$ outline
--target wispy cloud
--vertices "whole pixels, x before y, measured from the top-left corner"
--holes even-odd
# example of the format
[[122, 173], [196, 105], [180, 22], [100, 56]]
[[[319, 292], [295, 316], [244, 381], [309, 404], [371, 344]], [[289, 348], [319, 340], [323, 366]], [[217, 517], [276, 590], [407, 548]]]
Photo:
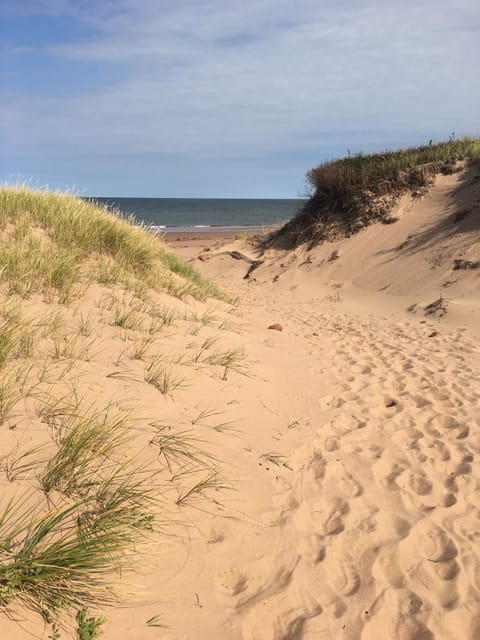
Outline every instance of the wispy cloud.
[[318, 161], [331, 152], [336, 138], [340, 149], [357, 144], [366, 149], [371, 143], [386, 146], [419, 132], [427, 136], [448, 135], [450, 131], [478, 133], [479, 85], [475, 78], [480, 61], [480, 45], [472, 25], [479, 23], [480, 11], [476, 0], [462, 0], [456, 4], [427, 0], [386, 3], [375, 0], [328, 2], [305, 0], [247, 0], [242, 3], [214, 0], [182, 2], [180, 7], [163, 0], [128, 0], [98, 3], [85, 0], [44, 0], [32, 4], [30, 10], [75, 21], [84, 30], [81, 38], [39, 45], [34, 55], [45, 56], [45, 65], [67, 65], [79, 82], [99, 68], [103, 70], [102, 79], [84, 93], [54, 85], [49, 96], [9, 94], [3, 115], [17, 126], [7, 135], [8, 147], [25, 150], [42, 147], [51, 149], [52, 156], [67, 145], [80, 155], [157, 153], [203, 159], [305, 152], [310, 159], [312, 149], [318, 149]]

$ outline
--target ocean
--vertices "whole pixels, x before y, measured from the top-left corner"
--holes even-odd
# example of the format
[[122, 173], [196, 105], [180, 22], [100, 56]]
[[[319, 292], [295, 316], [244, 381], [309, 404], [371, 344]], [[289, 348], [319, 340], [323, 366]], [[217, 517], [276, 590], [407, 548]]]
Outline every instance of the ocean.
[[302, 199], [225, 199], [163, 198], [135, 198], [96, 197], [85, 199], [95, 201], [125, 215], [133, 215], [137, 221], [144, 223], [153, 231], [169, 232], [238, 231], [259, 230], [291, 219], [304, 203]]

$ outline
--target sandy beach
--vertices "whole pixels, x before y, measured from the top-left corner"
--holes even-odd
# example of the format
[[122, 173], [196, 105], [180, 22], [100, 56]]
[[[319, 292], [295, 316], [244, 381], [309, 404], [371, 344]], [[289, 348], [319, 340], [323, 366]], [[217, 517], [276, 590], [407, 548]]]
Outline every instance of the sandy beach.
[[439, 1], [197, 0], [0, 0], [0, 640], [480, 640], [480, 0]]
[[[137, 359], [132, 354], [138, 338], [112, 321], [115, 309], [132, 303], [128, 295], [101, 286], [90, 288], [82, 302], [63, 310], [65, 326], [74, 327], [81, 317], [90, 317], [96, 342], [89, 359], [78, 364], [79, 385], [87, 405], [96, 395], [134, 411], [130, 446], [147, 460], [166, 431], [186, 435], [214, 460], [218, 474], [172, 475], [163, 537], [151, 543], [135, 571], [121, 574], [127, 605], [94, 612], [109, 619], [103, 626], [105, 640], [144, 640], [312, 640], [323, 637], [344, 640], [475, 640], [480, 637], [480, 479], [477, 462], [480, 451], [480, 270], [454, 268], [455, 260], [478, 260], [480, 189], [477, 167], [466, 173], [438, 177], [434, 187], [423, 198], [404, 197], [395, 210], [396, 224], [370, 226], [354, 236], [307, 249], [261, 251], [257, 236], [239, 239], [211, 234], [165, 237], [166, 243], [229, 294], [236, 304], [188, 299], [180, 301], [158, 293], [155, 303], [175, 310], [175, 317]], [[35, 417], [33, 400], [26, 413], [14, 412], [2, 433], [2, 448], [35, 445], [45, 437], [46, 426]], [[47, 626], [40, 632], [38, 618], [16, 609], [12, 619], [2, 618], [2, 637], [12, 640], [49, 637]], [[179, 383], [162, 393], [146, 382], [144, 360], [163, 353]], [[40, 302], [33, 312], [39, 317], [48, 307]]]
[[165, 233], [161, 236], [163, 241], [177, 253], [191, 259], [195, 258], [197, 254], [206, 250], [208, 251], [220, 248], [224, 246], [243, 239], [252, 238], [258, 236], [258, 232], [242, 232], [234, 231], [230, 232], [220, 231], [206, 231], [202, 232], [178, 233], [173, 232]]

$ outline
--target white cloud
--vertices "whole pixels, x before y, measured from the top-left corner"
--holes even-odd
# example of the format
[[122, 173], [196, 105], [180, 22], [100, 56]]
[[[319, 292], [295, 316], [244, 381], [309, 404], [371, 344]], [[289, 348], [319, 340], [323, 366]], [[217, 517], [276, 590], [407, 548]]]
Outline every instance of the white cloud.
[[478, 134], [478, 110], [480, 87], [476, 78], [480, 57], [478, 35], [470, 26], [480, 22], [480, 11], [476, 0], [463, 0], [453, 5], [442, 0], [424, 0], [389, 3], [377, 1], [245, 0], [241, 3], [223, 0], [187, 1], [177, 6], [169, 0], [126, 0], [113, 2], [42, 0], [41, 9], [80, 22], [89, 31], [86, 39], [45, 47], [54, 64], [67, 62], [78, 79], [95, 67], [112, 71], [112, 79], [83, 94], [59, 88], [49, 96], [15, 97], [15, 106], [6, 107], [6, 115], [18, 123], [9, 144], [42, 146], [58, 153], [62, 147], [75, 148], [78, 153], [164, 153], [203, 157], [233, 157], [237, 155], [319, 148], [326, 139], [330, 149], [334, 135], [343, 142], [349, 134], [358, 141], [360, 132], [385, 132], [385, 147], [393, 134], [400, 138], [412, 130], [447, 136], [453, 128]]

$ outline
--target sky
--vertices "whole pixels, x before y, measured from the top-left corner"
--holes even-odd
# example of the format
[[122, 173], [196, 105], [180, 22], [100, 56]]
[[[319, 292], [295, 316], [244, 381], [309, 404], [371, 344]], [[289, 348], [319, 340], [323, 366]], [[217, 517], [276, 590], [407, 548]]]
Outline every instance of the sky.
[[235, 0], [51, 0], [0, 0], [0, 183], [28, 180], [34, 186], [74, 190], [83, 195], [157, 197], [252, 197], [293, 198], [307, 194], [306, 171], [326, 160], [352, 153], [379, 151], [464, 135], [480, 135], [480, 2], [476, 0]]

